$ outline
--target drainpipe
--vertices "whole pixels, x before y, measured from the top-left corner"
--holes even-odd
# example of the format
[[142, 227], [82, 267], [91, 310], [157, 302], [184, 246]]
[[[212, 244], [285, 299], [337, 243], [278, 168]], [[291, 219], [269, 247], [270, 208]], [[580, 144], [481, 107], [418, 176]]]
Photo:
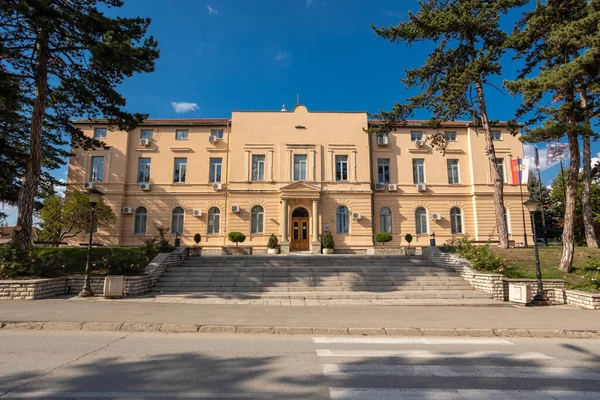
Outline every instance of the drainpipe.
[[225, 209], [223, 215], [224, 215], [223, 246], [226, 246], [227, 236], [227, 218], [229, 210], [228, 209], [228, 191], [229, 193], [228, 186], [229, 182], [228, 177], [229, 165], [228, 161], [230, 149], [230, 140], [231, 134], [230, 136], [231, 126], [232, 121], [230, 118], [227, 122], [227, 146], [226, 157], [225, 186], [224, 197]]
[[[369, 180], [371, 192], [371, 213], [372, 229], [372, 233], [371, 240], [373, 247], [375, 246], [374, 241], [375, 233], [376, 235], [375, 228], [375, 207], [374, 209], [375, 202], [374, 200], [375, 192], [373, 189], [373, 154], [372, 143], [373, 137], [371, 134], [367, 134], [368, 136], [369, 165]], [[367, 123], [368, 126], [368, 120]]]

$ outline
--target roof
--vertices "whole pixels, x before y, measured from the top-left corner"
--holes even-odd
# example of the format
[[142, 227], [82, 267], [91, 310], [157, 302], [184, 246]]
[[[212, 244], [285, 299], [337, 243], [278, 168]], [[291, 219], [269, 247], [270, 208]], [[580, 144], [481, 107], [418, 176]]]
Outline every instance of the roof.
[[[400, 121], [396, 122], [396, 126], [418, 127], [422, 127], [426, 125], [430, 120], [408, 120], [406, 121]], [[474, 126], [473, 122], [469, 121], [446, 121], [441, 123], [441, 127], [470, 127]], [[383, 124], [383, 121], [379, 120], [370, 120], [367, 122], [371, 125], [378, 125]], [[491, 126], [507, 126], [509, 122], [503, 121], [498, 121]]]
[[[181, 119], [174, 118], [169, 119], [148, 119], [139, 125], [142, 126], [222, 126], [226, 126], [230, 118], [179, 118]], [[70, 121], [74, 124], [108, 124], [108, 119], [97, 119], [95, 120], [76, 120]]]

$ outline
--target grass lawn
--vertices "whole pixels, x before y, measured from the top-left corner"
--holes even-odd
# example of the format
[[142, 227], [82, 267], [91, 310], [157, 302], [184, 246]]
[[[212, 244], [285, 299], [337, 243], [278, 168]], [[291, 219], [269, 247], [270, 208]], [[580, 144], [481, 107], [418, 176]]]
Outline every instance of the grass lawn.
[[[558, 267], [562, 252], [562, 247], [550, 247], [546, 248], [539, 248], [540, 261], [543, 279], [564, 279], [568, 288], [594, 292], [599, 292], [576, 271], [571, 273], [566, 273], [559, 270]], [[507, 268], [504, 272], [504, 275], [510, 278], [536, 278], [535, 254], [533, 248], [495, 249], [494, 254], [505, 259], [507, 263]], [[576, 247], [574, 257], [573, 268], [576, 269], [584, 266], [589, 259], [600, 259], [600, 249], [593, 249], [585, 247]]]

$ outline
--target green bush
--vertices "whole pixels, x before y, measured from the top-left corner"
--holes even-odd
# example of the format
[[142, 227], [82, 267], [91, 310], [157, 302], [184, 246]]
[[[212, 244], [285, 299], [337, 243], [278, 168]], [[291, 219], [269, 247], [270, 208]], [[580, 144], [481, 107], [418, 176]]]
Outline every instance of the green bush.
[[235, 243], [237, 247], [238, 243], [242, 243], [245, 241], [246, 237], [245, 235], [240, 232], [229, 232], [228, 237], [230, 241]]
[[197, 232], [194, 236], [194, 241], [196, 244], [196, 246], [197, 248], [201, 240], [201, 235], [198, 233]]
[[331, 232], [327, 231], [323, 234], [322, 241], [322, 247], [326, 249], [333, 249], [334, 247], [334, 241]]
[[412, 242], [413, 238], [414, 237], [410, 234], [406, 234], [405, 236], [405, 240], [406, 240], [408, 244], [408, 248], [410, 248], [410, 243]]
[[489, 245], [479, 246], [472, 243], [468, 236], [463, 236], [465, 237], [452, 239], [442, 246], [444, 251], [454, 251], [464, 258], [468, 260], [476, 270], [485, 272], [498, 273], [504, 272], [505, 268], [505, 261], [500, 257], [494, 255], [492, 249]]
[[267, 248], [272, 249], [279, 249], [279, 245], [277, 237], [273, 234], [270, 235], [267, 245]]
[[600, 290], [600, 260], [596, 259], [592, 259], [587, 261], [583, 267], [577, 268], [572, 273], [582, 276], [595, 290]]
[[168, 233], [168, 228], [161, 225], [156, 224], [155, 227], [157, 231], [157, 235], [151, 238], [146, 240], [144, 247], [147, 256], [153, 258], [156, 254], [161, 253], [169, 253], [174, 250], [174, 246], [170, 244], [166, 238], [166, 234]]
[[376, 234], [375, 239], [378, 242], [385, 244], [385, 242], [388, 242], [392, 240], [392, 236], [390, 233], [386, 232], [380, 232]]

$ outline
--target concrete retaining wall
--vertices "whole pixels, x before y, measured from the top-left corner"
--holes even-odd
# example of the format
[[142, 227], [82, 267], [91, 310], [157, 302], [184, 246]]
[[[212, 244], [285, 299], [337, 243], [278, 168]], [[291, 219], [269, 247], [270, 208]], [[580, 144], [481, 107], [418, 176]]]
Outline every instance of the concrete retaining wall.
[[575, 290], [564, 290], [564, 302], [570, 305], [581, 308], [595, 310], [600, 310], [600, 293], [591, 293]]

